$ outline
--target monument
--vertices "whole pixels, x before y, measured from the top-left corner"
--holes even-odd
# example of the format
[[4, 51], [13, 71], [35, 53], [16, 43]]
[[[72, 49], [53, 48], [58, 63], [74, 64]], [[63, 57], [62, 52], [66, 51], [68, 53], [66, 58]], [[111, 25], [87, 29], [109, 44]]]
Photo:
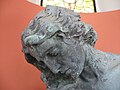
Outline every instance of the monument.
[[76, 13], [72, 10], [67, 9], [65, 8], [54, 6], [46, 6], [45, 10], [42, 11], [37, 14], [22, 33], [21, 35], [22, 45], [22, 50], [28, 63], [32, 64], [33, 65], [39, 69], [42, 73], [41, 77], [42, 81], [46, 84], [47, 90], [120, 90], [120, 55], [119, 55], [103, 52], [94, 48], [95, 43], [97, 39], [97, 33], [93, 30], [92, 26], [89, 25], [81, 21], [79, 13]]

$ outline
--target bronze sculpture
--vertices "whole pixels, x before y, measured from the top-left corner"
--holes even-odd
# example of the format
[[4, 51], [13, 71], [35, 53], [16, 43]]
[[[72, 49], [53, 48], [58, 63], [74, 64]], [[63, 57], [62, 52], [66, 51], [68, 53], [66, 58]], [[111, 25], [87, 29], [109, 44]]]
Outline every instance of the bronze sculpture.
[[48, 90], [120, 90], [120, 55], [117, 55], [100, 51], [95, 49], [94, 46], [97, 39], [97, 34], [90, 25], [86, 24], [80, 20], [80, 15], [71, 10], [69, 10], [65, 8], [54, 6], [47, 6], [44, 10], [36, 15], [25, 30], [22, 32], [21, 37], [23, 49], [24, 54], [27, 61], [35, 66], [41, 71], [42, 71], [42, 80], [46, 83], [47, 89]]

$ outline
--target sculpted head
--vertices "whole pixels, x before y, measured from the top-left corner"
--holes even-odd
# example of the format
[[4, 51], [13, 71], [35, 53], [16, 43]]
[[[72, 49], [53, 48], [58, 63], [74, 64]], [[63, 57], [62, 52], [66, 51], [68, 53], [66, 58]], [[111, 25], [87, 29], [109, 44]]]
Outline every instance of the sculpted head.
[[80, 15], [71, 10], [66, 9], [61, 7], [51, 6], [47, 6], [44, 10], [36, 15], [25, 30], [24, 32], [23, 30], [21, 37], [22, 41], [23, 51], [28, 62], [36, 66], [36, 67], [44, 72], [45, 69], [49, 69], [50, 72], [55, 74], [60, 73], [74, 77], [78, 77], [82, 71], [84, 66], [85, 60], [85, 54], [83, 49], [83, 45], [86, 44], [93, 46], [95, 44], [97, 37], [96, 33], [90, 25], [86, 24], [80, 20]]

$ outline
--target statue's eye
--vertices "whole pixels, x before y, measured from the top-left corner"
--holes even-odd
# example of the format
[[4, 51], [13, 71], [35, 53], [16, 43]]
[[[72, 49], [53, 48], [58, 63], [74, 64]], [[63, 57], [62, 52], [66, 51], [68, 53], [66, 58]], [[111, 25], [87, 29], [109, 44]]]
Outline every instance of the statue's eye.
[[55, 57], [59, 54], [55, 53], [48, 53], [47, 55], [51, 57]]
[[62, 33], [58, 33], [57, 35], [56, 33], [56, 38], [59, 39], [63, 39], [64, 38], [64, 34]]
[[53, 48], [55, 47], [51, 48], [47, 54], [48, 56], [52, 57], [56, 57], [59, 53], [60, 50], [57, 48]]
[[62, 38], [64, 37], [58, 34], [55, 36], [58, 38]]

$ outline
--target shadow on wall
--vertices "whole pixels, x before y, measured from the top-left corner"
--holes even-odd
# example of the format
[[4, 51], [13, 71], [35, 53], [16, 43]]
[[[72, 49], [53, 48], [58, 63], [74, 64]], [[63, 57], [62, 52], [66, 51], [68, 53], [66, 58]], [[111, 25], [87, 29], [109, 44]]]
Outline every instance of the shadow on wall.
[[[1, 40], [0, 47], [0, 58], [1, 56], [0, 63], [0, 90], [45, 90], [45, 86], [41, 80], [40, 77], [40, 72], [33, 66], [27, 63], [25, 59], [24, 58], [23, 54], [21, 51], [21, 45], [20, 34], [28, 24], [31, 19], [40, 11], [44, 9], [45, 8], [26, 2], [28, 1], [22, 0], [19, 1], [15, 0], [9, 0], [11, 1], [6, 0], [2, 0], [0, 4], [0, 30], [1, 28], [0, 37], [0, 42]], [[118, 53], [120, 54], [120, 40], [119, 42], [120, 37], [119, 32], [120, 34], [120, 29], [119, 31], [120, 25], [120, 11], [112, 11], [114, 12], [101, 13], [83, 14], [84, 13], [81, 14], [82, 20], [89, 24], [91, 24], [97, 32], [98, 34], [98, 41], [95, 47], [101, 50], [109, 52]]]

